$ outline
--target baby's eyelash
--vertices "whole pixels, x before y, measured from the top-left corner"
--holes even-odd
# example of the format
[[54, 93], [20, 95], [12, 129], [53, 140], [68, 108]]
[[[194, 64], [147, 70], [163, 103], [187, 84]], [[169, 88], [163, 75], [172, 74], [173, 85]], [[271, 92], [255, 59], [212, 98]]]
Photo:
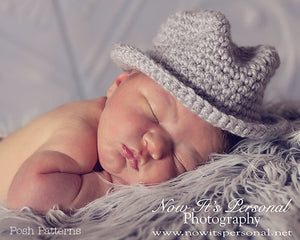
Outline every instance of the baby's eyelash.
[[151, 105], [148, 100], [147, 98], [146, 101], [150, 110], [151, 110], [151, 112], [156, 122], [159, 123], [159, 121], [151, 106]]
[[157, 117], [152, 108], [151, 109], [151, 110], [156, 122], [159, 123], [159, 121]]

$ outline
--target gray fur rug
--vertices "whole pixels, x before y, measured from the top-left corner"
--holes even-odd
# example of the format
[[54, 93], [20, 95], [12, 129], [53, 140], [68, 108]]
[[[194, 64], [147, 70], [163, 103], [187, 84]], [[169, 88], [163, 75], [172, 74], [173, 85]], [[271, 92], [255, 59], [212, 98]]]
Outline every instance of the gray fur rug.
[[72, 214], [66, 214], [58, 210], [52, 210], [45, 216], [41, 216], [25, 208], [21, 211], [10, 211], [2, 207], [0, 211], [0, 239], [119, 239], [284, 239], [300, 239], [300, 126], [299, 115], [292, 114], [290, 110], [283, 107], [280, 113], [285, 117], [289, 118], [294, 130], [279, 138], [270, 142], [245, 140], [229, 154], [211, 156], [211, 162], [194, 170], [169, 181], [156, 186], [124, 186], [119, 190], [97, 200]]

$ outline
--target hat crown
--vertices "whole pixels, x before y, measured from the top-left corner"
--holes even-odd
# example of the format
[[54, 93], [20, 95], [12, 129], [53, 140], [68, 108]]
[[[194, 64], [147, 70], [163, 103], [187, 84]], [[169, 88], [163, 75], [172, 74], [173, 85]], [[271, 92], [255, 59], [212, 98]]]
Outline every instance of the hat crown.
[[[161, 65], [180, 81], [219, 110], [225, 113], [247, 121], [260, 121], [261, 117], [261, 108], [265, 88], [271, 77], [274, 73], [280, 62], [278, 54], [273, 47], [260, 45], [255, 47], [238, 47], [232, 42], [230, 32], [230, 24], [226, 18], [222, 13], [214, 11], [195, 11], [191, 12], [185, 11], [171, 15], [161, 27], [156, 37], [153, 42], [153, 47], [147, 54], [159, 64]], [[189, 103], [184, 102], [183, 104], [190, 108]]]

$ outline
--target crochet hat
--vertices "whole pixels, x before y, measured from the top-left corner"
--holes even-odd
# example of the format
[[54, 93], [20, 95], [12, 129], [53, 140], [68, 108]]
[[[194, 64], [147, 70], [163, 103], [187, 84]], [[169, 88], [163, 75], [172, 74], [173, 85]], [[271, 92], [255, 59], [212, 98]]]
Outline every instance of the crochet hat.
[[265, 88], [271, 77], [280, 63], [279, 56], [273, 47], [260, 45], [253, 47], [239, 47], [232, 42], [229, 22], [222, 13], [214, 11], [185, 11], [172, 14], [161, 27], [154, 41], [152, 49], [145, 53], [132, 46], [124, 44], [116, 44], [110, 53], [114, 62], [125, 71], [135, 69], [142, 72], [154, 80], [175, 97], [187, 108], [211, 124], [239, 136], [257, 139], [270, 139], [282, 134], [288, 127], [287, 122], [278, 116], [273, 115], [264, 109], [262, 102]]

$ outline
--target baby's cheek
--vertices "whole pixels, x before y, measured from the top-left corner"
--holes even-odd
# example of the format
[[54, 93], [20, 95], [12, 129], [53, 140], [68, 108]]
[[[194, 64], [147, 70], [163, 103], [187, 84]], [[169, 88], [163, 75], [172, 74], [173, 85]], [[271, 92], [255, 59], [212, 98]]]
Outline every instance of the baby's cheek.
[[104, 150], [99, 150], [99, 160], [102, 167], [105, 170], [111, 174], [117, 174], [121, 172], [126, 165], [126, 162], [120, 154], [108, 150], [102, 149]]

